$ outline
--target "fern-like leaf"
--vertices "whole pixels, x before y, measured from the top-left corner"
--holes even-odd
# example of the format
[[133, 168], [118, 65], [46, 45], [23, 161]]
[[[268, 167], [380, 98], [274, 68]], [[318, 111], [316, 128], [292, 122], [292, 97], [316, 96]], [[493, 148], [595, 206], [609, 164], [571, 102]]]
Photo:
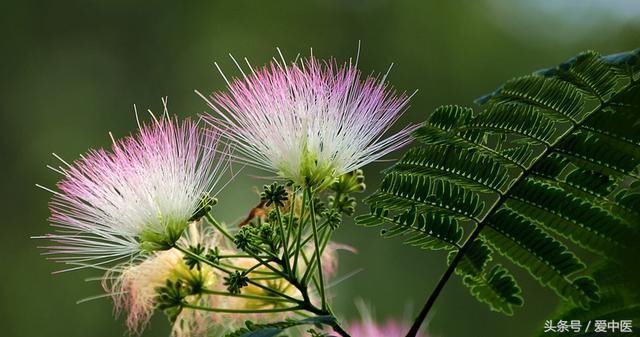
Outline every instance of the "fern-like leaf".
[[[594, 52], [585, 52], [555, 67], [511, 80], [492, 93], [477, 100], [483, 109], [447, 105], [436, 109], [429, 119], [413, 134], [419, 144], [385, 172], [385, 177], [379, 189], [365, 200], [372, 208], [371, 214], [357, 217], [357, 223], [368, 226], [387, 225], [384, 237], [405, 236], [405, 242], [427, 249], [450, 249], [449, 262], [475, 297], [495, 310], [511, 315], [513, 307], [523, 304], [520, 290], [507, 265], [493, 263], [493, 255], [501, 255], [529, 272], [540, 283], [575, 305], [585, 308], [599, 301], [598, 287], [569, 242], [604, 256], [613, 256], [629, 248], [639, 231], [640, 211], [640, 49], [631, 52], [602, 57]], [[475, 227], [465, 239], [462, 235], [462, 226]]]

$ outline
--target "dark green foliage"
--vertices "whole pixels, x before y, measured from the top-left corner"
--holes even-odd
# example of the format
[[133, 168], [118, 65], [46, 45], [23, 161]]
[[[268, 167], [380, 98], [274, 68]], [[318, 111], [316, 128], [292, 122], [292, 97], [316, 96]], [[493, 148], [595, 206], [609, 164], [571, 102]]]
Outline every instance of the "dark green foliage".
[[[600, 291], [602, 299], [599, 303], [593, 304], [589, 310], [569, 305], [562, 306], [559, 311], [552, 320], [553, 324], [557, 325], [559, 321], [564, 321], [569, 322], [573, 320], [582, 322], [582, 328], [580, 332], [568, 334], [572, 336], [598, 336], [602, 335], [611, 336], [630, 336], [635, 334], [627, 332], [623, 333], [619, 332], [598, 333], [594, 332], [594, 324], [596, 320], [613, 321], [630, 320], [632, 323], [640, 320], [640, 293], [638, 290], [637, 279], [619, 263], [609, 261], [610, 263], [602, 265], [594, 272], [594, 277], [601, 283], [601, 289]], [[567, 332], [545, 332], [541, 329], [540, 337], [545, 336], [560, 336], [567, 335]], [[589, 331], [586, 331], [587, 322], [591, 322], [591, 327]], [[636, 330], [638, 326], [634, 326], [632, 330]]]
[[[521, 291], [507, 266], [495, 263], [493, 257], [497, 254], [526, 270], [543, 285], [552, 289], [570, 303], [586, 309], [601, 299], [597, 284], [578, 255], [582, 248], [609, 257], [618, 256], [630, 247], [631, 238], [637, 236], [640, 220], [640, 88], [640, 49], [631, 52], [604, 57], [592, 52], [583, 53], [556, 67], [511, 80], [494, 92], [479, 99], [482, 109], [448, 106], [439, 107], [414, 135], [420, 144], [410, 150], [393, 166], [386, 171], [380, 188], [365, 201], [371, 206], [371, 213], [357, 218], [359, 224], [367, 226], [386, 225], [383, 236], [405, 236], [405, 242], [426, 249], [445, 249], [450, 251], [449, 263], [463, 246], [467, 253], [456, 266], [456, 272], [477, 299], [488, 304], [491, 309], [511, 315], [514, 306], [522, 305]], [[465, 238], [461, 229], [470, 225], [474, 232]]]

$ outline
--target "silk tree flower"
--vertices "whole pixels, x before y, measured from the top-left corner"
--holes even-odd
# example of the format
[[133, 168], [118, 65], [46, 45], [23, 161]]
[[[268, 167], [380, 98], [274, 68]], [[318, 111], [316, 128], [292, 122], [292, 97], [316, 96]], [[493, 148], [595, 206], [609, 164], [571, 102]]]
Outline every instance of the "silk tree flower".
[[[110, 294], [114, 301], [116, 313], [126, 312], [126, 323], [130, 333], [140, 333], [146, 325], [157, 306], [158, 289], [164, 286], [167, 281], [175, 282], [179, 281], [189, 284], [195, 284], [199, 287], [211, 289], [220, 285], [223, 277], [214, 269], [206, 264], [202, 264], [197, 268], [191, 268], [185, 261], [183, 253], [173, 247], [171, 250], [158, 251], [141, 261], [135, 261], [110, 271], [105, 275], [102, 285], [106, 292]], [[172, 336], [180, 337], [207, 335], [213, 323], [222, 321], [213, 314], [205, 311], [183, 308], [177, 316], [172, 328]], [[178, 242], [182, 246], [194, 246], [198, 245], [203, 248], [205, 252], [216, 247], [220, 239], [219, 234], [204, 230], [202, 222], [192, 222]], [[195, 294], [186, 297], [185, 300], [203, 306], [219, 306], [223, 297]]]
[[54, 191], [50, 207], [51, 215], [49, 220], [56, 232], [40, 237], [54, 242], [45, 254], [53, 255], [52, 259], [74, 266], [67, 270], [102, 266], [145, 251], [168, 249], [174, 244], [193, 217], [211, 204], [203, 202], [205, 195], [210, 192], [227, 166], [226, 155], [216, 156], [218, 139], [216, 135], [205, 136], [197, 123], [188, 119], [181, 122], [168, 116], [166, 109], [163, 116], [140, 126], [137, 134], [113, 142], [112, 150], [91, 150], [77, 161], [55, 170], [64, 175], [57, 185], [58, 191]]
[[416, 126], [409, 126], [386, 138], [382, 137], [406, 109], [410, 97], [391, 90], [386, 83], [386, 76], [369, 76], [365, 78], [352, 62], [339, 65], [335, 60], [321, 61], [312, 56], [289, 65], [283, 62], [274, 61], [269, 65], [228, 82], [228, 92], [214, 92], [208, 99], [201, 95], [216, 114], [204, 116], [214, 130], [224, 131], [226, 139], [236, 146], [238, 152], [237, 161], [273, 172], [282, 178], [289, 179], [302, 186], [317, 186], [329, 183], [338, 176], [359, 168], [401, 147], [410, 141], [409, 134]]
[[[352, 337], [386, 337], [405, 336], [410, 329], [411, 326], [406, 321], [398, 320], [388, 320], [384, 323], [380, 323], [375, 320], [373, 310], [363, 299], [357, 299], [355, 303], [361, 317], [360, 321], [355, 321], [348, 324], [347, 329]], [[427, 335], [421, 330], [417, 333], [416, 337], [426, 337]]]
[[[323, 252], [321, 258], [321, 263], [325, 277], [328, 279], [332, 278], [337, 275], [339, 264], [338, 251], [346, 251], [355, 254], [358, 252], [356, 248], [348, 245], [334, 242], [330, 241]], [[309, 252], [309, 256], [310, 254], [313, 252]]]
[[[191, 268], [186, 262], [184, 253], [174, 248], [167, 250], [154, 252], [143, 260], [131, 262], [118, 268], [110, 270], [103, 279], [103, 288], [114, 300], [116, 314], [125, 313], [127, 326], [131, 334], [140, 334], [158, 306], [159, 291], [168, 281], [175, 283], [179, 281], [187, 285], [194, 284], [193, 289], [205, 289], [225, 293], [227, 288], [224, 282], [225, 273], [213, 268], [207, 264], [202, 264], [197, 268]], [[219, 332], [242, 327], [247, 320], [266, 322], [282, 320], [291, 317], [292, 313], [223, 313], [203, 311], [184, 307], [179, 312], [172, 327], [172, 337], [217, 336]], [[273, 294], [262, 288], [250, 284], [242, 288], [242, 294], [264, 296], [264, 300], [205, 293], [198, 293], [186, 296], [184, 301], [204, 307], [249, 311], [277, 308], [291, 304], [280, 301], [266, 299]], [[204, 256], [213, 249], [219, 249], [220, 255], [235, 255], [240, 253], [233, 247], [228, 246], [221, 240], [219, 232], [215, 232], [201, 222], [192, 222], [185, 234], [179, 239], [178, 244], [183, 247], [202, 246]], [[250, 257], [226, 258], [225, 263], [239, 269], [254, 270], [248, 274], [250, 278], [265, 277], [260, 273], [270, 271], [265, 266], [255, 267], [260, 262]], [[260, 279], [255, 282], [301, 300], [302, 297], [295, 287], [283, 279]]]
[[[405, 336], [411, 326], [392, 320], [387, 320], [384, 324], [380, 324], [373, 321], [367, 321], [351, 323], [347, 329], [352, 337], [386, 337]], [[415, 337], [425, 337], [425, 335], [419, 332]]]

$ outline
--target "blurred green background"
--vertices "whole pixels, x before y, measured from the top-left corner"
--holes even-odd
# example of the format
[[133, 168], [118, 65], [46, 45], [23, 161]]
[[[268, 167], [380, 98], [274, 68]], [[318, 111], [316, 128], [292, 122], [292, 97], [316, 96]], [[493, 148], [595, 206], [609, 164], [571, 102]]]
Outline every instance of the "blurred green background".
[[[194, 116], [207, 108], [193, 90], [208, 92], [225, 88], [212, 63], [217, 60], [230, 76], [237, 73], [227, 54], [248, 57], [255, 66], [269, 61], [278, 46], [289, 59], [312, 48], [315, 55], [345, 60], [355, 55], [358, 40], [363, 41], [359, 64], [364, 73], [385, 71], [392, 62], [396, 63], [389, 81], [400, 90], [419, 90], [410, 109], [397, 126], [423, 121], [436, 106], [449, 103], [468, 104], [509, 78], [558, 63], [582, 50], [593, 49], [604, 54], [640, 47], [640, 2], [632, 0], [498, 1], [322, 0], [306, 1], [165, 1], [159, 2], [78, 0], [74, 1], [4, 1], [0, 4], [1, 50], [0, 59], [0, 111], [2, 179], [2, 237], [0, 265], [0, 336], [20, 337], [57, 336], [123, 336], [124, 324], [113, 319], [111, 303], [105, 299], [77, 305], [76, 300], [102, 292], [97, 282], [83, 282], [98, 272], [86, 271], [52, 275], [60, 266], [47, 262], [36, 247], [42, 243], [28, 237], [48, 232], [48, 193], [34, 187], [35, 182], [52, 187], [59, 177], [44, 165], [56, 163], [52, 151], [71, 161], [91, 147], [109, 146], [109, 131], [120, 137], [136, 130], [132, 106], [161, 111], [161, 96], [168, 96], [171, 113]], [[357, 247], [359, 255], [342, 254], [340, 271], [344, 274], [360, 268], [365, 270], [333, 288], [336, 311], [349, 320], [359, 318], [353, 299], [362, 298], [371, 304], [378, 319], [413, 317], [445, 268], [445, 256], [399, 245], [397, 240], [380, 240], [378, 232], [347, 224], [338, 230], [335, 240]], [[539, 331], [558, 303], [550, 291], [521, 276], [526, 304], [513, 318], [494, 313], [470, 297], [458, 278], [453, 279], [442, 294], [428, 322], [429, 336], [484, 337], [528, 336]], [[256, 188], [267, 181], [249, 176], [263, 173], [250, 171], [227, 186], [216, 209], [220, 218], [234, 223], [256, 203]], [[169, 324], [158, 314], [143, 336], [167, 336]], [[385, 162], [366, 167], [368, 186], [373, 191]]]

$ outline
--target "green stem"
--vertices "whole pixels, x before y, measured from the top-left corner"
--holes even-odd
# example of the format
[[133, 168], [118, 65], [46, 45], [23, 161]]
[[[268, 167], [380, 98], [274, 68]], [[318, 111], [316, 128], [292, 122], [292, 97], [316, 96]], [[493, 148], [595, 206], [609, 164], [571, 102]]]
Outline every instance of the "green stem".
[[[315, 261], [317, 261], [317, 265], [320, 289], [319, 289], [321, 297], [322, 309], [326, 309], [326, 299], [324, 287], [324, 279], [322, 270], [320, 250], [320, 245], [318, 237], [318, 233], [316, 221], [315, 208], [315, 204], [312, 192], [311, 187], [307, 187], [308, 189], [310, 209], [310, 215], [311, 221], [314, 240], [315, 256]], [[314, 261], [313, 257], [311, 261]]]
[[[320, 253], [323, 254], [329, 241], [331, 232], [330, 228], [326, 228], [329, 226], [326, 226], [324, 231], [322, 231], [323, 235], [322, 234]], [[317, 260], [313, 259], [311, 261], [309, 265], [308, 263], [308, 270], [310, 270], [314, 269], [316, 265], [316, 261], [320, 261], [321, 257], [320, 255], [320, 259]], [[305, 277], [303, 277], [303, 285], [305, 282], [305, 280], [307, 276], [305, 272]]]
[[301, 211], [300, 220], [298, 224], [298, 229], [296, 237], [296, 243], [295, 254], [292, 271], [294, 278], [297, 274], [297, 268], [300, 250], [301, 248], [302, 230], [306, 221], [304, 221], [305, 205], [307, 197], [307, 191], [306, 187], [303, 191], [303, 197]]
[[288, 242], [287, 238], [285, 234], [284, 224], [283, 224], [280, 211], [278, 205], [275, 205], [275, 209], [277, 217], [277, 221], [279, 225], [280, 232], [281, 238], [281, 242], [283, 249], [283, 253], [282, 264], [283, 268], [286, 273], [289, 273], [290, 269], [289, 265]]
[[450, 278], [461, 260], [470, 247], [472, 242], [476, 239], [484, 227], [484, 223], [480, 223], [475, 229], [463, 246], [459, 249], [454, 258], [445, 272], [441, 277], [439, 281], [419, 314], [416, 318], [411, 328], [406, 336], [409, 337], [415, 337], [420, 329], [422, 323], [431, 309], [439, 295]]
[[[335, 317], [331, 311], [327, 309], [319, 309], [314, 306], [308, 302], [302, 304], [304, 310], [308, 311], [315, 314], [319, 316], [330, 316]], [[335, 320], [334, 322], [330, 324], [333, 330], [341, 336], [344, 337], [351, 337], [347, 331]]]
[[[216, 269], [220, 270], [228, 274], [232, 274], [232, 272], [224, 268], [217, 264], [213, 263], [207, 259], [201, 256], [179, 246], [176, 245], [173, 247], [185, 254]], [[283, 293], [268, 287], [262, 285], [250, 279], [247, 282], [253, 285], [270, 292], [278, 296], [289, 299], [293, 301], [299, 301], [296, 299]]]
[[[206, 213], [205, 216], [209, 223], [222, 233], [222, 234], [232, 242], [234, 242], [234, 236], [227, 231], [210, 213]], [[278, 257], [272, 253], [266, 250], [261, 247], [254, 247], [264, 253], [274, 260], [278, 260]], [[254, 258], [262, 263], [266, 265], [266, 264], [262, 258], [256, 254], [254, 254], [251, 252], [246, 252], [250, 256]]]
[[[307, 243], [313, 239], [313, 235], [311, 234], [301, 241], [301, 247], [304, 247]], [[328, 227], [328, 223], [326, 220], [324, 223], [318, 226], [318, 230], [321, 231], [322, 231]], [[293, 253], [292, 254], [293, 256]]]
[[281, 292], [258, 283], [250, 279], [247, 281], [251, 284], [264, 290], [275, 294], [279, 296], [287, 299], [293, 302], [299, 302], [300, 300], [285, 294]]
[[[292, 238], [292, 230], [294, 230], [294, 221], [295, 215], [296, 193], [296, 187], [294, 184], [291, 189], [292, 190], [291, 195], [292, 198], [291, 203], [289, 209], [289, 217], [287, 231], [287, 243], [289, 243]], [[287, 255], [287, 259], [291, 258]]]
[[218, 230], [226, 237], [233, 242], [234, 240], [234, 236], [232, 235], [210, 214], [212, 213], [206, 213], [205, 216], [208, 222]]
[[280, 280], [284, 279], [280, 276], [278, 275], [272, 275], [270, 276], [260, 276], [250, 278], [253, 280]]
[[243, 298], [250, 299], [262, 300], [267, 301], [278, 302], [299, 303], [300, 301], [294, 302], [288, 299], [283, 298], [279, 298], [268, 296], [255, 295], [245, 294], [233, 294], [226, 292], [207, 289], [202, 288], [201, 292], [205, 294], [219, 295], [223, 296]]
[[223, 255], [218, 255], [217, 257], [221, 259], [230, 258], [253, 258], [253, 256], [246, 254], [227, 254]]
[[214, 308], [196, 305], [185, 303], [182, 307], [192, 309], [212, 312], [225, 313], [272, 313], [292, 311], [300, 310], [303, 308], [299, 306], [281, 308], [263, 309], [248, 310], [238, 309]]
[[[253, 258], [258, 261], [258, 263], [266, 267], [276, 274], [281, 275], [286, 278], [288, 274], [285, 272], [279, 270], [274, 267], [257, 255], [254, 255]], [[251, 253], [248, 254], [252, 255]]]
[[350, 337], [350, 336], [347, 331], [342, 328], [339, 323], [336, 322], [332, 324], [331, 325], [335, 332], [339, 334], [343, 337]]
[[222, 271], [228, 274], [231, 274], [232, 272], [228, 270], [217, 264], [213, 263], [207, 259], [199, 255], [194, 253], [187, 249], [181, 247], [177, 245], [174, 245], [174, 248], [186, 255], [190, 256], [190, 257], [195, 259], [200, 262], [204, 263], [212, 267]]
[[[268, 275], [276, 275], [280, 278], [282, 278], [282, 274], [279, 273], [275, 273], [271, 271], [256, 270], [252, 270], [257, 266], [259, 266], [262, 264], [258, 263], [257, 264], [253, 266], [250, 270], [253, 274]], [[242, 271], [246, 271], [247, 269], [245, 268], [221, 262], [219, 264], [222, 266], [236, 270]]]
[[[252, 245], [252, 248], [254, 248], [267, 255], [268, 258], [276, 262], [280, 262], [280, 258], [273, 253], [258, 245]], [[247, 251], [247, 254], [256, 259], [262, 260], [263, 258], [258, 255], [253, 253], [254, 252]]]
[[304, 274], [301, 282], [302, 282], [303, 286], [307, 287], [309, 275], [313, 275], [311, 278], [317, 290], [321, 287], [320, 286], [317, 279], [317, 275], [312, 273], [312, 271], [315, 266], [311, 267], [313, 261], [312, 260], [307, 258], [303, 250], [301, 253], [307, 267]]

